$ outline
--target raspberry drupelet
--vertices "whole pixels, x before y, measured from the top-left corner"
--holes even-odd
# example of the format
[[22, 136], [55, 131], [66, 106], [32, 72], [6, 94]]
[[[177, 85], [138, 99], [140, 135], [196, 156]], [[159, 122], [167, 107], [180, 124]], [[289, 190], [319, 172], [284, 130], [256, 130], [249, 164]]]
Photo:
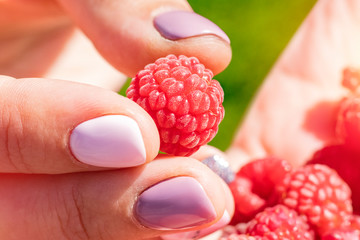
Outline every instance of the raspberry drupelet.
[[218, 127], [224, 116], [224, 109], [222, 105], [224, 94], [219, 82], [213, 79], [213, 73], [202, 64], [194, 57], [169, 55], [166, 57], [160, 58], [153, 63], [149, 64], [133, 78], [129, 87], [126, 92], [128, 98], [132, 99], [148, 112], [158, 127], [161, 142], [160, 151], [179, 156], [188, 156], [195, 152], [203, 145], [212, 140], [218, 131]]
[[292, 240], [314, 240], [314, 235], [304, 216], [300, 216], [295, 210], [290, 209], [283, 205], [280, 204], [273, 207], [266, 208], [265, 210], [257, 214], [254, 219], [249, 222], [246, 231], [248, 235], [255, 236], [261, 236], [265, 240], [291, 239]]
[[321, 164], [309, 164], [301, 167], [291, 172], [284, 179], [283, 184], [278, 186], [278, 189], [281, 203], [292, 209], [296, 210], [300, 214], [306, 216], [310, 224], [317, 229], [317, 232], [321, 235], [329, 230], [341, 226], [352, 214], [351, 191], [349, 187], [333, 169]]

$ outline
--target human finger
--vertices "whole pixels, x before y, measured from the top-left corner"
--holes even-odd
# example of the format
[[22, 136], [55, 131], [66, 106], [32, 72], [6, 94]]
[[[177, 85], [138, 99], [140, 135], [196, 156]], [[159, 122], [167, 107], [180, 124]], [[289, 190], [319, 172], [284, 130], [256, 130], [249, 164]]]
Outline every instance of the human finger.
[[95, 1], [89, 0], [85, 1], [57, 0], [60, 4], [76, 23], [92, 41], [101, 54], [119, 70], [129, 76], [134, 76], [137, 71], [147, 64], [169, 54], [195, 56], [208, 68], [217, 73], [221, 72], [229, 64], [231, 57], [230, 41], [226, 34], [216, 25], [208, 19], [194, 13], [188, 3], [184, 0], [149, 1], [145, 0], [137, 1], [128, 0], [116, 1]]
[[[226, 196], [233, 196], [227, 184], [231, 182], [235, 178], [234, 173], [226, 160], [226, 156], [223, 152], [216, 148], [209, 145], [205, 145], [200, 148], [200, 150], [190, 156], [198, 160], [209, 168], [217, 174], [217, 177], [221, 178], [221, 180]], [[207, 227], [203, 229], [172, 234], [167, 234], [162, 236], [162, 240], [181, 240], [196, 239], [204, 237], [217, 231], [221, 229], [229, 223], [231, 219], [234, 212], [234, 202], [233, 198], [225, 197], [226, 203], [226, 210], [223, 215], [218, 221]]]
[[1, 84], [0, 91], [2, 97], [0, 101], [2, 117], [0, 123], [0, 173], [46, 173], [50, 174], [83, 171], [98, 170], [102, 167], [115, 168], [138, 166], [155, 158], [158, 153], [159, 145], [159, 138], [156, 126], [150, 116], [134, 102], [111, 91], [87, 85], [57, 80], [35, 78], [23, 79], [15, 79], [3, 76], [0, 80]]
[[0, 174], [1, 183], [0, 190], [1, 196], [0, 203], [0, 237], [15, 239], [60, 239], [64, 238], [75, 239], [144, 239], [156, 237], [165, 234], [193, 230], [200, 230], [218, 221], [224, 215], [227, 199], [233, 198], [223, 187], [223, 183], [213, 172], [198, 161], [190, 158], [166, 157], [136, 168], [129, 168], [110, 171], [105, 171], [49, 175], [11, 174]]

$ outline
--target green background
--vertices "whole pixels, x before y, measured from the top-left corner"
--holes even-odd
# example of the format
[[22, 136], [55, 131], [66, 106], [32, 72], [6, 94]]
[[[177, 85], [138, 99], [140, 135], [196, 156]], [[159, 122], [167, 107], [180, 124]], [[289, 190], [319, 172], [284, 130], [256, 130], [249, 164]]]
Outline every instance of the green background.
[[[194, 11], [213, 21], [225, 31], [231, 40], [231, 46], [233, 54], [231, 62], [227, 69], [214, 77], [220, 82], [224, 90], [225, 96], [224, 101], [225, 117], [220, 126], [218, 134], [209, 144], [217, 147], [222, 150], [226, 150], [229, 146], [240, 123], [256, 91], [278, 57], [315, 3], [315, 0], [188, 0]], [[126, 85], [119, 94], [125, 94]]]

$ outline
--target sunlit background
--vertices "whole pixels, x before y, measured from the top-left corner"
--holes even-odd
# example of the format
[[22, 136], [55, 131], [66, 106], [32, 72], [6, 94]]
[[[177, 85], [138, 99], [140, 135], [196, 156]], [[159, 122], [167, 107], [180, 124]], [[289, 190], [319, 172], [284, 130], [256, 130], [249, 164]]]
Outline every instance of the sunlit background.
[[233, 56], [231, 63], [226, 70], [214, 78], [220, 81], [225, 93], [224, 108], [225, 106], [225, 118], [221, 124], [217, 135], [209, 144], [224, 150], [229, 146], [235, 132], [250, 102], [256, 91], [278, 57], [315, 3], [315, 0], [205, 0], [187, 0], [196, 12], [210, 19], [222, 28], [230, 37]]

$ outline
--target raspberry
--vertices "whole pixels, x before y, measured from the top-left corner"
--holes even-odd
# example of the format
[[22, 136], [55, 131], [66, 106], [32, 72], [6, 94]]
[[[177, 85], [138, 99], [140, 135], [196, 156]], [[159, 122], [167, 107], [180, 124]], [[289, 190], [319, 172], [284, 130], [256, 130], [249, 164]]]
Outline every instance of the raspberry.
[[252, 184], [252, 191], [264, 199], [268, 199], [272, 194], [274, 190], [276, 185], [280, 184], [283, 180], [287, 173], [291, 172], [291, 167], [289, 163], [284, 160], [271, 157], [259, 159], [250, 162], [242, 167], [236, 175], [242, 176], [251, 180]]
[[252, 184], [250, 180], [241, 176], [237, 175], [234, 181], [229, 184], [229, 187], [233, 195], [235, 204], [234, 215], [232, 219], [231, 224], [235, 225], [241, 222], [246, 222], [250, 220], [260, 211], [265, 207], [266, 201], [257, 195], [252, 192]]
[[360, 230], [360, 216], [358, 215], [352, 215], [350, 220], [350, 224], [352, 228]]
[[351, 215], [349, 221], [345, 221], [342, 225], [342, 226], [336, 229], [332, 229], [328, 232], [322, 236], [321, 240], [360, 240], [360, 217], [356, 215]]
[[194, 57], [169, 55], [155, 61], [155, 63], [149, 64], [133, 78], [129, 87], [126, 93], [128, 97], [137, 103], [148, 112], [155, 122], [159, 131], [161, 143], [160, 150], [173, 155], [188, 156], [213, 139], [218, 130], [218, 126], [224, 117], [224, 109], [222, 105], [224, 94], [219, 82], [213, 79], [213, 73], [202, 64]]
[[350, 188], [352, 192], [351, 199], [352, 197], [353, 211], [356, 214], [360, 214], [360, 189], [358, 185], [360, 181], [360, 167], [354, 167], [359, 165], [359, 154], [348, 148], [344, 145], [330, 145], [332, 146], [327, 146], [321, 149], [314, 154], [312, 158], [307, 164], [324, 164], [337, 171], [340, 177], [347, 183]]
[[262, 212], [258, 213], [255, 218], [248, 223], [247, 232], [249, 235], [256, 236], [261, 236], [267, 240], [287, 239], [298, 240], [310, 240], [314, 239], [313, 233], [307, 223], [305, 218], [298, 215], [296, 211], [290, 209], [283, 205], [277, 205], [271, 208], [267, 208]]
[[237, 235], [241, 235], [246, 233], [247, 223], [239, 223], [235, 225], [229, 225], [225, 226], [222, 230], [222, 237], [228, 237], [228, 236], [236, 234]]
[[318, 164], [314, 164], [312, 165], [307, 165], [299, 168], [287, 175], [284, 180], [284, 183], [278, 187], [279, 194], [281, 195], [280, 202], [292, 209], [294, 209], [300, 214], [307, 216], [308, 220], [317, 230], [320, 235], [326, 232], [330, 229], [334, 229], [340, 226], [352, 214], [351, 195], [351, 191], [347, 184], [344, 182], [334, 170], [324, 165]]
[[360, 96], [353, 96], [345, 99], [341, 102], [340, 108], [338, 114], [336, 125], [336, 134], [339, 139], [347, 146], [355, 150], [359, 151], [360, 131]]
[[360, 240], [360, 230], [336, 230], [325, 235], [320, 239], [322, 240]]
[[243, 166], [237, 173], [234, 181], [228, 185], [234, 197], [235, 203], [235, 209], [234, 216], [231, 223], [234, 225], [240, 222], [250, 221], [255, 215], [266, 207], [276, 204], [273, 197], [276, 186], [281, 183], [286, 174], [290, 172], [291, 167], [287, 161], [269, 157], [265, 158], [252, 161]]
[[350, 90], [350, 91], [355, 92], [357, 92], [356, 91], [360, 85], [360, 72], [359, 70], [354, 68], [348, 67], [343, 70], [343, 74], [342, 85]]

